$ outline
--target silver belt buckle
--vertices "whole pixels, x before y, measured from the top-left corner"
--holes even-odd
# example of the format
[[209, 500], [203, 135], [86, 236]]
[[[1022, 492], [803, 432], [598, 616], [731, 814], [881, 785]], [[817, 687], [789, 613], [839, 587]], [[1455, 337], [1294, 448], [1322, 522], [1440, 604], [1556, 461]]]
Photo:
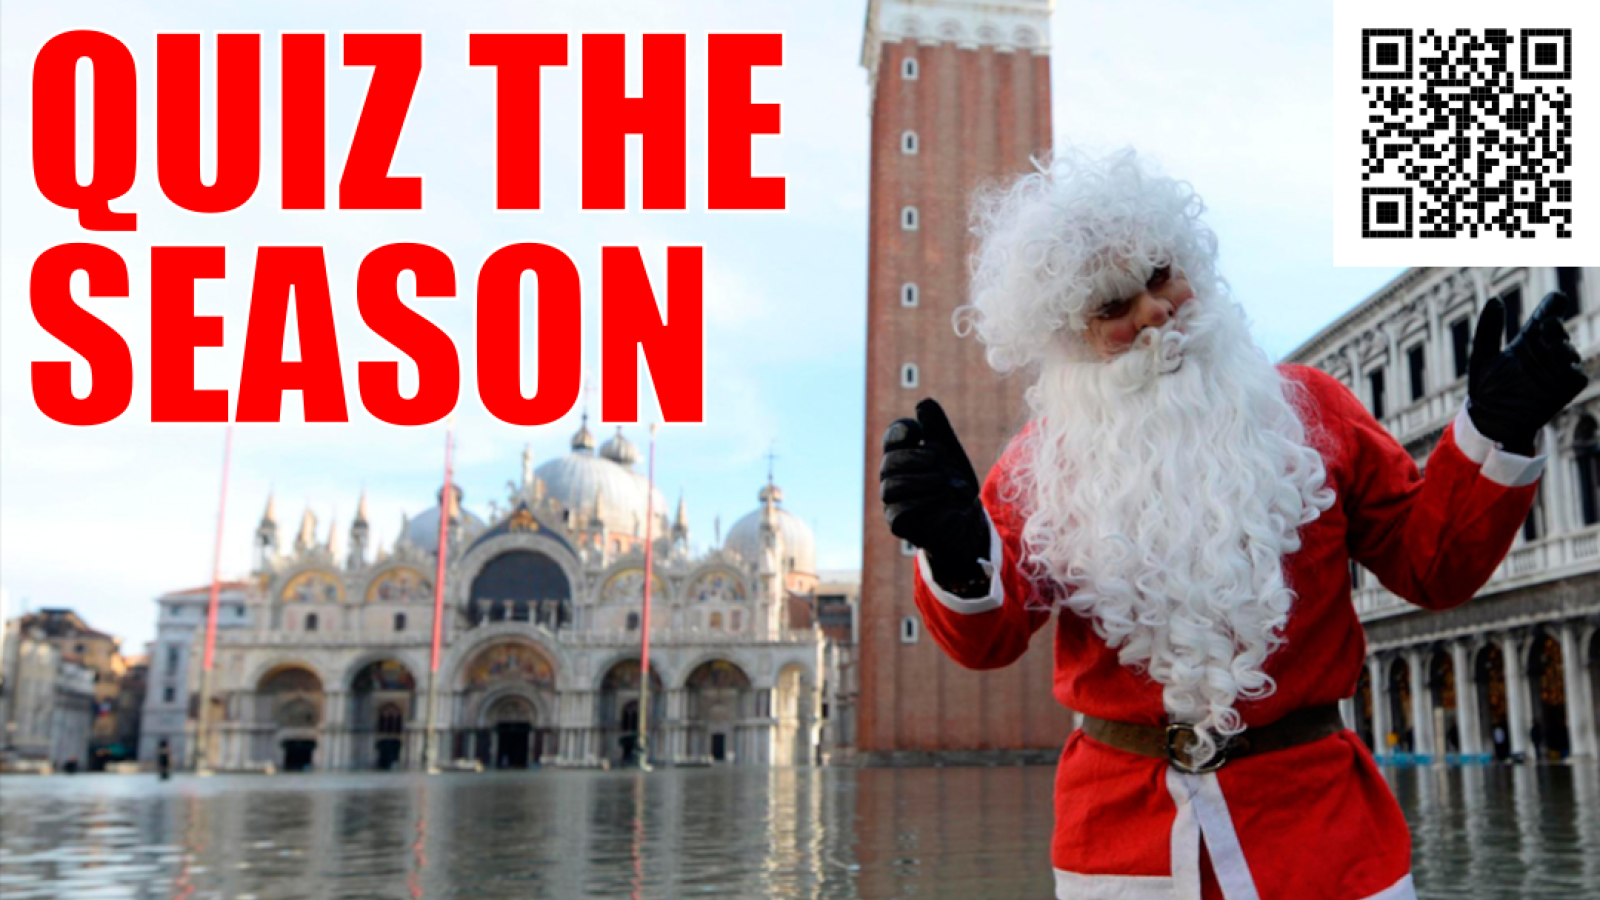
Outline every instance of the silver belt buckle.
[[[1209, 761], [1202, 765], [1196, 766], [1190, 761], [1188, 748], [1198, 742], [1198, 735], [1194, 726], [1186, 723], [1172, 723], [1166, 727], [1166, 754], [1169, 765], [1181, 772], [1189, 774], [1204, 774], [1217, 771], [1227, 763], [1226, 744], [1221, 745]], [[1188, 740], [1180, 747], [1179, 738], [1187, 732]]]

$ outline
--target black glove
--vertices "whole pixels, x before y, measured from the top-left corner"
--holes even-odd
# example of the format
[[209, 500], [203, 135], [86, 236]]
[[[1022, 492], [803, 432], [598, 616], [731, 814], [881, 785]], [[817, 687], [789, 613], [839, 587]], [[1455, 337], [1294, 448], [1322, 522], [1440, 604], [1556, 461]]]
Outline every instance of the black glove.
[[1501, 350], [1505, 308], [1498, 298], [1489, 300], [1478, 321], [1469, 366], [1468, 413], [1479, 433], [1502, 444], [1508, 452], [1531, 457], [1537, 433], [1583, 390], [1589, 381], [1581, 367], [1581, 361], [1561, 322], [1562, 315], [1576, 313], [1571, 298], [1554, 291], [1546, 296], [1516, 338]]
[[977, 560], [989, 557], [990, 535], [987, 517], [980, 501], [980, 482], [941, 406], [930, 397], [917, 404], [917, 419], [901, 418], [891, 425], [884, 436], [884, 455], [880, 471], [881, 495], [890, 532], [926, 551], [934, 578], [942, 588], [962, 596], [982, 596], [989, 582]]

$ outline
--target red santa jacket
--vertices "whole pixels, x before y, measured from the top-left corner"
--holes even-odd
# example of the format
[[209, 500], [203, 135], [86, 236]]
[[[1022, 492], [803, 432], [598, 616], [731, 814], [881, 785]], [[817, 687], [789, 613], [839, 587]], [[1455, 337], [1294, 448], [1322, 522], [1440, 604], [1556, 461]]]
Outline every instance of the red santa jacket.
[[[1347, 731], [1313, 743], [1229, 762], [1217, 772], [1192, 776], [1156, 760], [1111, 748], [1075, 732], [1065, 744], [1056, 776], [1053, 854], [1058, 898], [1201, 898], [1201, 839], [1206, 849], [1205, 896], [1347, 900], [1412, 898], [1409, 832], [1398, 806], [1363, 742]], [[1302, 548], [1285, 559], [1285, 575], [1296, 596], [1285, 629], [1286, 642], [1264, 664], [1277, 686], [1273, 695], [1236, 706], [1247, 726], [1263, 726], [1294, 710], [1336, 702], [1354, 694], [1363, 664], [1366, 640], [1351, 599], [1349, 560], [1358, 561], [1398, 596], [1427, 609], [1448, 609], [1468, 601], [1502, 560], [1531, 506], [1544, 459], [1508, 454], [1476, 431], [1464, 411], [1446, 428], [1422, 475], [1407, 452], [1338, 381], [1315, 369], [1287, 364], [1280, 371], [1308, 388], [1307, 425], [1323, 427], [1317, 442], [1337, 503], [1301, 529]], [[1022, 516], [1001, 490], [1020, 452], [1015, 440], [987, 478], [981, 498], [992, 524], [994, 574], [990, 595], [968, 600], [940, 590], [920, 557], [914, 595], [929, 634], [957, 663], [976, 669], [998, 668], [1016, 661], [1051, 614], [1029, 609], [1034, 589], [1020, 569]], [[1085, 618], [1066, 610], [1056, 617], [1053, 694], [1065, 707], [1113, 721], [1158, 725], [1166, 721], [1159, 684], [1121, 664]]]

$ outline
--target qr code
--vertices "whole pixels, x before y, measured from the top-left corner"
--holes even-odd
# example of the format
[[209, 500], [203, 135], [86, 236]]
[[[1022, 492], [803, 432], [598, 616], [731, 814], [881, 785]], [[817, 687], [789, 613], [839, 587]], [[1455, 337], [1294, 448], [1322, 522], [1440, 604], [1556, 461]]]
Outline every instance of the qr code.
[[1367, 126], [1362, 129], [1362, 234], [1364, 238], [1438, 238], [1477, 237], [1481, 231], [1519, 239], [1546, 236], [1572, 238], [1572, 30], [1551, 28], [1423, 30], [1408, 28], [1362, 29], [1361, 79]]

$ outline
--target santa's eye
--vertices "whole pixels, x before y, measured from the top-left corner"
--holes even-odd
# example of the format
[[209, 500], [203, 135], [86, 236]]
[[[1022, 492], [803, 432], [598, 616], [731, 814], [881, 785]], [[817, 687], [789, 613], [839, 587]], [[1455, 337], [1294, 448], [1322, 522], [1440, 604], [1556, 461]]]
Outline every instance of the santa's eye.
[[1147, 288], [1152, 289], [1156, 289], [1170, 280], [1171, 273], [1171, 269], [1170, 265], [1164, 265], [1155, 269], [1147, 282]]
[[1121, 299], [1108, 302], [1102, 305], [1096, 310], [1094, 317], [1098, 319], [1113, 319], [1118, 318], [1125, 314], [1131, 306], [1132, 300], [1128, 299]]

